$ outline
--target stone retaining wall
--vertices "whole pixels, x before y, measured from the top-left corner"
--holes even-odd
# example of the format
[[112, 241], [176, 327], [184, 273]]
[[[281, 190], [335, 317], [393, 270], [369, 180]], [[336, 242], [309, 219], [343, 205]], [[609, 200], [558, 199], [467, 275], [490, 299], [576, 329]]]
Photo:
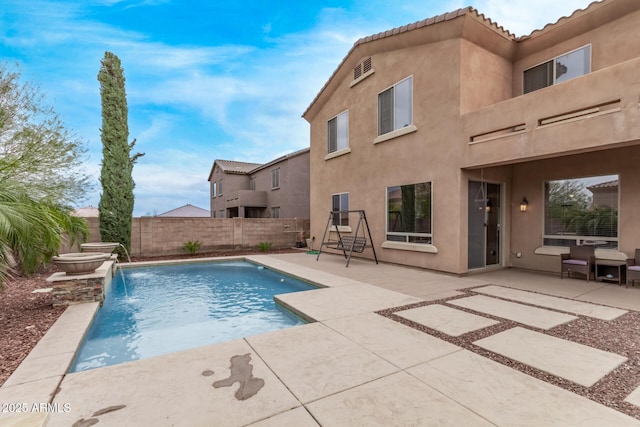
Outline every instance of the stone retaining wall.
[[84, 275], [68, 275], [63, 272], [55, 273], [46, 280], [51, 284], [52, 292], [53, 307], [58, 307], [87, 302], [103, 302], [106, 291], [110, 285], [113, 275], [114, 261], [105, 261], [105, 263], [93, 273]]

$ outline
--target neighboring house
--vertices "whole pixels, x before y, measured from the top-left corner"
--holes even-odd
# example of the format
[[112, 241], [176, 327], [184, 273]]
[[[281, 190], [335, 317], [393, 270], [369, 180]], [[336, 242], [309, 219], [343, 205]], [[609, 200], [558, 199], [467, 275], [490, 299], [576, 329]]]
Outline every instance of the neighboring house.
[[187, 204], [178, 208], [170, 210], [166, 212], [156, 215], [158, 217], [210, 217], [210, 213], [208, 210], [200, 208], [190, 204]]
[[219, 218], [243, 217], [248, 218], [292, 218], [309, 219], [309, 147], [278, 158], [265, 164], [260, 164], [221, 160], [214, 161], [209, 177], [211, 197], [211, 216]]
[[[602, 0], [523, 37], [515, 36], [472, 8], [465, 8], [358, 40], [302, 116], [311, 124], [311, 235], [320, 241], [331, 209], [365, 209], [379, 260], [460, 274], [482, 269], [508, 266], [560, 272], [559, 254], [572, 244], [597, 243], [597, 257], [622, 260], [640, 245], [640, 148], [640, 0]], [[613, 180], [617, 185], [606, 185], [613, 212], [603, 227], [589, 227], [586, 220], [594, 215], [593, 203], [579, 203], [575, 197], [590, 198], [588, 194], [574, 194], [572, 189], [596, 188]], [[353, 228], [354, 220], [335, 215], [340, 225]]]
[[95, 207], [91, 206], [88, 206], [84, 207], [75, 209], [72, 213], [72, 215], [86, 218], [95, 217], [95, 218], [99, 217], [99, 209]]

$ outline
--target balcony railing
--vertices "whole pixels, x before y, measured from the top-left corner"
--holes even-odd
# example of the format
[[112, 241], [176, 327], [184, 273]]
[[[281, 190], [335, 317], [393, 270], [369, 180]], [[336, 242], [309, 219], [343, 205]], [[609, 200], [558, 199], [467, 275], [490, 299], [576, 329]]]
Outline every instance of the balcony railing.
[[245, 190], [239, 190], [230, 193], [225, 199], [225, 208], [244, 207], [267, 207], [267, 192], [263, 191]]

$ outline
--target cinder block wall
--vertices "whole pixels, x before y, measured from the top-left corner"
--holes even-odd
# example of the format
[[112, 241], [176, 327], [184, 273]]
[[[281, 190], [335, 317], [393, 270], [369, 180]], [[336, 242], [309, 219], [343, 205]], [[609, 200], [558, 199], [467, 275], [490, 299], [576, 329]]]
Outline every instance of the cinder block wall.
[[[257, 218], [182, 218], [160, 217], [141, 217], [132, 219], [131, 256], [155, 256], [181, 254], [183, 244], [188, 241], [200, 241], [202, 245], [200, 251], [205, 252], [235, 249], [251, 249], [261, 242], [271, 242], [273, 248], [294, 247], [297, 240], [297, 232], [302, 231], [308, 233], [310, 224], [308, 219], [282, 218], [275, 219]], [[87, 218], [90, 231], [90, 236], [88, 242], [101, 242], [97, 218]], [[80, 251], [78, 247], [70, 248], [66, 246], [60, 249], [60, 253]]]

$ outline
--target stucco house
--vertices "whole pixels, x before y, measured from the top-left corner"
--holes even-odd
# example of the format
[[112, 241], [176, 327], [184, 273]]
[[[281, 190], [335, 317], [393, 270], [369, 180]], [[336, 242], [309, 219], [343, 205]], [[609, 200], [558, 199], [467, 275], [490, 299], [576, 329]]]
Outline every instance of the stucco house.
[[264, 164], [251, 163], [223, 160], [215, 160], [209, 175], [211, 202], [211, 216], [217, 218], [230, 218], [234, 217], [255, 218], [288, 218], [309, 219], [309, 163], [310, 149], [306, 148], [280, 157]]
[[[572, 244], [595, 244], [598, 259], [623, 260], [640, 246], [640, 80], [640, 0], [602, 0], [520, 38], [470, 7], [363, 38], [357, 41], [302, 116], [310, 123], [311, 201], [311, 235], [321, 239], [330, 210], [365, 209], [378, 260], [461, 274], [510, 266], [559, 273], [560, 255]], [[354, 223], [337, 215], [345, 233]], [[607, 204], [593, 198], [607, 190]], [[370, 249], [360, 256], [372, 257]]]

